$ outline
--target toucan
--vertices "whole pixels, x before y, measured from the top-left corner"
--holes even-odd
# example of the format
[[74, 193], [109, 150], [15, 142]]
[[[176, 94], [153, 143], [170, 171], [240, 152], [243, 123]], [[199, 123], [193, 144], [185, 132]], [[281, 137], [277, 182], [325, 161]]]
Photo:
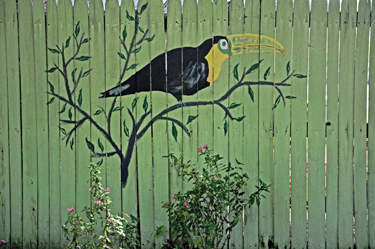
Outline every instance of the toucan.
[[238, 55], [246, 53], [273, 52], [278, 52], [285, 56], [285, 49], [280, 43], [269, 37], [263, 35], [253, 34], [238, 34], [227, 36], [216, 36], [206, 40], [197, 47], [189, 47], [177, 48], [157, 56], [148, 64], [134, 74], [129, 78], [116, 86], [102, 93], [101, 98], [113, 97], [133, 94], [139, 92], [149, 92], [150, 88], [154, 91], [158, 91], [167, 92], [174, 96], [178, 101], [182, 101], [182, 95], [193, 95], [199, 91], [213, 84], [218, 79], [223, 64], [229, 56]]

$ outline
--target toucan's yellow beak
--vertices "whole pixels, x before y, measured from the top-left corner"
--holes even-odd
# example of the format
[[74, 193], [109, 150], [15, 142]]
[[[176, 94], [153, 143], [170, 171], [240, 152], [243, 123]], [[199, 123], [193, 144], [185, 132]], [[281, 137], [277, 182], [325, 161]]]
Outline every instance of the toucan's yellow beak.
[[275, 51], [280, 53], [284, 56], [286, 56], [285, 50], [283, 46], [278, 42], [270, 37], [263, 35], [254, 34], [248, 33], [240, 34], [230, 35], [227, 37], [230, 44], [230, 51], [231, 55], [238, 55], [246, 53], [273, 52]]

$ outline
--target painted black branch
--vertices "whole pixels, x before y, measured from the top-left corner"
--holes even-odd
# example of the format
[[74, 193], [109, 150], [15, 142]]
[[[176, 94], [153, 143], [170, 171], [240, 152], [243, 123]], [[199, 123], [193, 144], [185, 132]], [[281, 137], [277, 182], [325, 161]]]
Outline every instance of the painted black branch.
[[140, 45], [144, 40], [149, 30], [148, 28], [144, 33], [144, 34], [140, 40], [136, 43], [136, 45]]
[[77, 50], [73, 56], [67, 61], [66, 66], [68, 66], [68, 65], [71, 61], [75, 59], [75, 58], [78, 54], [82, 45], [83, 38], [84, 36], [84, 32], [83, 32], [80, 40], [78, 44], [78, 41], [75, 35], [73, 34], [74, 39], [76, 40], [77, 46]]
[[225, 115], [223, 119], [224, 120], [227, 116], [232, 120], [234, 119], [228, 108], [223, 105], [222, 103], [218, 102], [214, 103], [216, 104], [220, 107], [222, 108], [225, 113]]
[[81, 126], [82, 126], [84, 122], [89, 118], [85, 117], [81, 119], [82, 120], [77, 121], [75, 125], [68, 133], [63, 139], [63, 141], [66, 137], [66, 145], [67, 145], [70, 139], [70, 138], [75, 131]]
[[109, 157], [113, 156], [117, 154], [116, 150], [115, 152], [105, 153], [96, 153], [92, 156], [96, 158], [101, 157]]
[[74, 87], [71, 94], [73, 95], [78, 85], [82, 75], [83, 69], [83, 68], [82, 66], [77, 80], [72, 83], [74, 83]]
[[[170, 121], [181, 127], [186, 134], [190, 137], [189, 129], [180, 121], [176, 119], [167, 117], [160, 117], [158, 120], [165, 120]], [[149, 126], [146, 125], [137, 135], [137, 140], [141, 138], [146, 132], [148, 130]], [[157, 120], [154, 121], [155, 123]]]
[[[121, 83], [123, 78], [124, 78], [125, 74], [127, 70], [131, 52], [135, 46], [136, 38], [136, 37], [138, 33], [138, 27], [139, 25], [138, 16], [136, 12], [135, 19], [135, 30], [128, 52], [127, 50], [126, 61], [124, 67], [118, 82], [117, 85]], [[120, 40], [122, 43], [121, 37]]]
[[111, 138], [111, 118], [113, 111], [116, 101], [117, 97], [116, 96], [113, 100], [111, 107], [108, 114], [107, 123], [108, 127], [107, 130], [108, 128], [108, 133]]
[[128, 107], [127, 109], [132, 121], [132, 130], [129, 140], [125, 156], [123, 160], [122, 159], [121, 170], [121, 179], [122, 187], [123, 189], [126, 185], [128, 177], [128, 169], [132, 155], [134, 148], [136, 140], [136, 132], [135, 125], [136, 125], [134, 117], [132, 113]]
[[77, 122], [78, 121], [70, 120], [66, 120], [60, 119], [61, 122], [69, 124], [76, 124]]
[[151, 114], [151, 108], [148, 112], [144, 113], [138, 121], [136, 125], [136, 131], [138, 132], [139, 129], [145, 118], [150, 114]]
[[[70, 89], [67, 73], [67, 68], [68, 64], [66, 64], [65, 57], [65, 50], [63, 45], [62, 48], [62, 52], [61, 50], [63, 72], [62, 74], [64, 79], [66, 91], [68, 98], [70, 103], [73, 103], [73, 101]], [[61, 72], [60, 68], [59, 71]]]
[[91, 116], [77, 105], [71, 102], [65, 98], [57, 94], [49, 92], [46, 93], [49, 94], [70, 105], [83, 115], [90, 123], [94, 125], [97, 130], [103, 134], [103, 135], [111, 145], [114, 149], [119, 157], [122, 158], [122, 154], [120, 149], [109, 134], [94, 120]]

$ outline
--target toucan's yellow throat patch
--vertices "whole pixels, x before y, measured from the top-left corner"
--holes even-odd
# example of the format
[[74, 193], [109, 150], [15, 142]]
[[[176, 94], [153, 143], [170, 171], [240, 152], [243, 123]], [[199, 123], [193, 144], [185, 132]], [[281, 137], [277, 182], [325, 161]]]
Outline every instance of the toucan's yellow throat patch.
[[227, 54], [225, 54], [219, 50], [218, 45], [219, 44], [214, 44], [212, 48], [209, 52], [205, 57], [208, 63], [209, 69], [209, 75], [207, 79], [211, 86], [215, 80], [219, 77], [223, 62], [230, 56]]

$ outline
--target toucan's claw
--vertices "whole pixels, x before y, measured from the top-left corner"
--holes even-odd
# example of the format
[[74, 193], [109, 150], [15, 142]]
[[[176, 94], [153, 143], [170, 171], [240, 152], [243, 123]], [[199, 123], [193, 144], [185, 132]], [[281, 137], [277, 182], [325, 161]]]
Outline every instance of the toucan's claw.
[[181, 100], [179, 100], [178, 108], [179, 107], [186, 107], [185, 103]]

